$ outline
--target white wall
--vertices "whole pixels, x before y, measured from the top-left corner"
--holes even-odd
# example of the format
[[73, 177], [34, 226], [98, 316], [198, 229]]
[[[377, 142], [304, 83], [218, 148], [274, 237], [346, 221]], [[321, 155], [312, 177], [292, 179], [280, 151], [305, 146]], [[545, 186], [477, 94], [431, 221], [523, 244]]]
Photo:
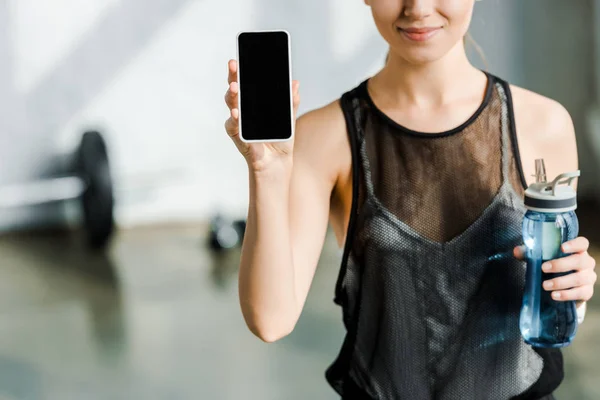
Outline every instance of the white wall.
[[[226, 85], [226, 61], [235, 57], [235, 36], [238, 30], [284, 28], [292, 33], [294, 77], [302, 81], [302, 112], [332, 101], [381, 66], [387, 46], [377, 35], [369, 11], [360, 0], [109, 0], [56, 0], [50, 3], [37, 0], [0, 0], [0, 59], [9, 61], [0, 63], [0, 107], [8, 118], [0, 118], [0, 184], [52, 174], [61, 166], [56, 156], [72, 151], [82, 130], [89, 126], [99, 126], [110, 140], [117, 192], [119, 222], [124, 225], [161, 220], [186, 220], [206, 217], [217, 205], [230, 212], [244, 214], [247, 202], [247, 180], [245, 164], [222, 129], [227, 112], [222, 100]], [[484, 50], [492, 72], [516, 83], [552, 96], [566, 104], [576, 119], [581, 138], [585, 137], [585, 113], [590, 98], [588, 77], [592, 76], [590, 0], [578, 0], [575, 5], [559, 0], [488, 0], [478, 3], [471, 31]], [[62, 217], [60, 206], [8, 214], [0, 212], [0, 227], [50, 223]], [[591, 154], [582, 153], [582, 164], [592, 164]], [[532, 56], [532, 47], [545, 49], [541, 56]], [[568, 45], [569, 36], [581, 46]], [[557, 23], [566, 26], [563, 31], [556, 30]]]

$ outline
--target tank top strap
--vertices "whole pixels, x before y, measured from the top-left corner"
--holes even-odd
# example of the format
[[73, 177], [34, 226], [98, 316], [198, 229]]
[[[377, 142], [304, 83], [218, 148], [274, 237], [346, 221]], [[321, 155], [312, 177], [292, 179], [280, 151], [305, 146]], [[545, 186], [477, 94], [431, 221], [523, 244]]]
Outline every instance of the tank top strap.
[[356, 151], [364, 176], [364, 182], [366, 193], [369, 198], [373, 196], [374, 192], [374, 186], [371, 175], [371, 169], [367, 153], [365, 135], [365, 128], [367, 107], [363, 102], [364, 97], [360, 91], [366, 90], [366, 79], [356, 88], [352, 91], [345, 94], [342, 98], [342, 108], [345, 114], [349, 132], [353, 138]]
[[364, 110], [361, 106], [360, 97], [358, 93], [358, 87], [344, 93], [340, 99], [340, 105], [345, 120], [347, 133], [351, 151], [352, 175], [352, 204], [349, 219], [349, 224], [342, 257], [342, 262], [335, 287], [335, 293], [334, 302], [339, 305], [345, 306], [347, 302], [346, 294], [343, 289], [343, 285], [346, 275], [356, 227], [356, 220], [359, 210], [359, 199], [363, 188], [367, 186], [364, 182], [364, 177], [362, 173], [364, 166], [363, 158], [361, 155], [362, 144], [364, 143], [364, 131], [362, 127], [362, 123]]
[[501, 101], [501, 142], [502, 144], [501, 149], [502, 155], [501, 159], [502, 165], [502, 176], [503, 186], [510, 185], [511, 148], [511, 140], [510, 133], [511, 127], [510, 114], [507, 95], [507, 83], [491, 75], [488, 75], [489, 79], [495, 79], [495, 86]]
[[[527, 180], [524, 173], [516, 132], [516, 127], [513, 102], [510, 84], [505, 80], [495, 76], [491, 75], [495, 81], [502, 105], [502, 126], [503, 144], [502, 148], [503, 154], [503, 169], [504, 181], [511, 180], [509, 183], [514, 188], [516, 193], [522, 193], [528, 186]], [[513, 173], [514, 176], [509, 175]]]

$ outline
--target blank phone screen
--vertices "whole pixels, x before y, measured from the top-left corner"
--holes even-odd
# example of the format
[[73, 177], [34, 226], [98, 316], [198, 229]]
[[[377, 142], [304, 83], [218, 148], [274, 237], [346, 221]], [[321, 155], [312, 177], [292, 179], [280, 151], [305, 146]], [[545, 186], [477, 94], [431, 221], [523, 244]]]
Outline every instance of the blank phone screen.
[[291, 138], [292, 133], [290, 89], [289, 54], [288, 35], [284, 32], [244, 32], [238, 36], [238, 53], [241, 123], [241, 135], [246, 140], [252, 141], [283, 140]]

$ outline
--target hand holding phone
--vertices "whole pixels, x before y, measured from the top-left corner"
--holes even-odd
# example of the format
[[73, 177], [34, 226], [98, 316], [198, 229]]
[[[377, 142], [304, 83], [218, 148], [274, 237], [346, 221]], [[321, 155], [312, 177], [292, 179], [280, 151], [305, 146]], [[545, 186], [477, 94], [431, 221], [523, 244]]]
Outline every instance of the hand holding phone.
[[225, 96], [226, 103], [230, 110], [230, 116], [225, 125], [228, 134], [253, 169], [267, 169], [272, 162], [291, 156], [293, 150], [295, 118], [300, 100], [298, 91], [299, 83], [291, 80], [291, 72], [289, 48], [289, 35], [281, 31], [275, 32], [243, 32], [238, 35], [238, 61], [230, 60], [228, 66], [228, 79], [229, 87]]

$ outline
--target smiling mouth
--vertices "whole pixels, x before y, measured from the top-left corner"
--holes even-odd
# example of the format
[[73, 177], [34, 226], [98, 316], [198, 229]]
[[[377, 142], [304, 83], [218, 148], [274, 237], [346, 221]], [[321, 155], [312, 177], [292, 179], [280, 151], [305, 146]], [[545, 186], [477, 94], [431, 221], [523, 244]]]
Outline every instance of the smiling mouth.
[[406, 38], [415, 42], [423, 42], [428, 40], [434, 37], [442, 28], [440, 27], [425, 27], [421, 28], [411, 27], [408, 28], [396, 27], [397, 31], [402, 34]]

